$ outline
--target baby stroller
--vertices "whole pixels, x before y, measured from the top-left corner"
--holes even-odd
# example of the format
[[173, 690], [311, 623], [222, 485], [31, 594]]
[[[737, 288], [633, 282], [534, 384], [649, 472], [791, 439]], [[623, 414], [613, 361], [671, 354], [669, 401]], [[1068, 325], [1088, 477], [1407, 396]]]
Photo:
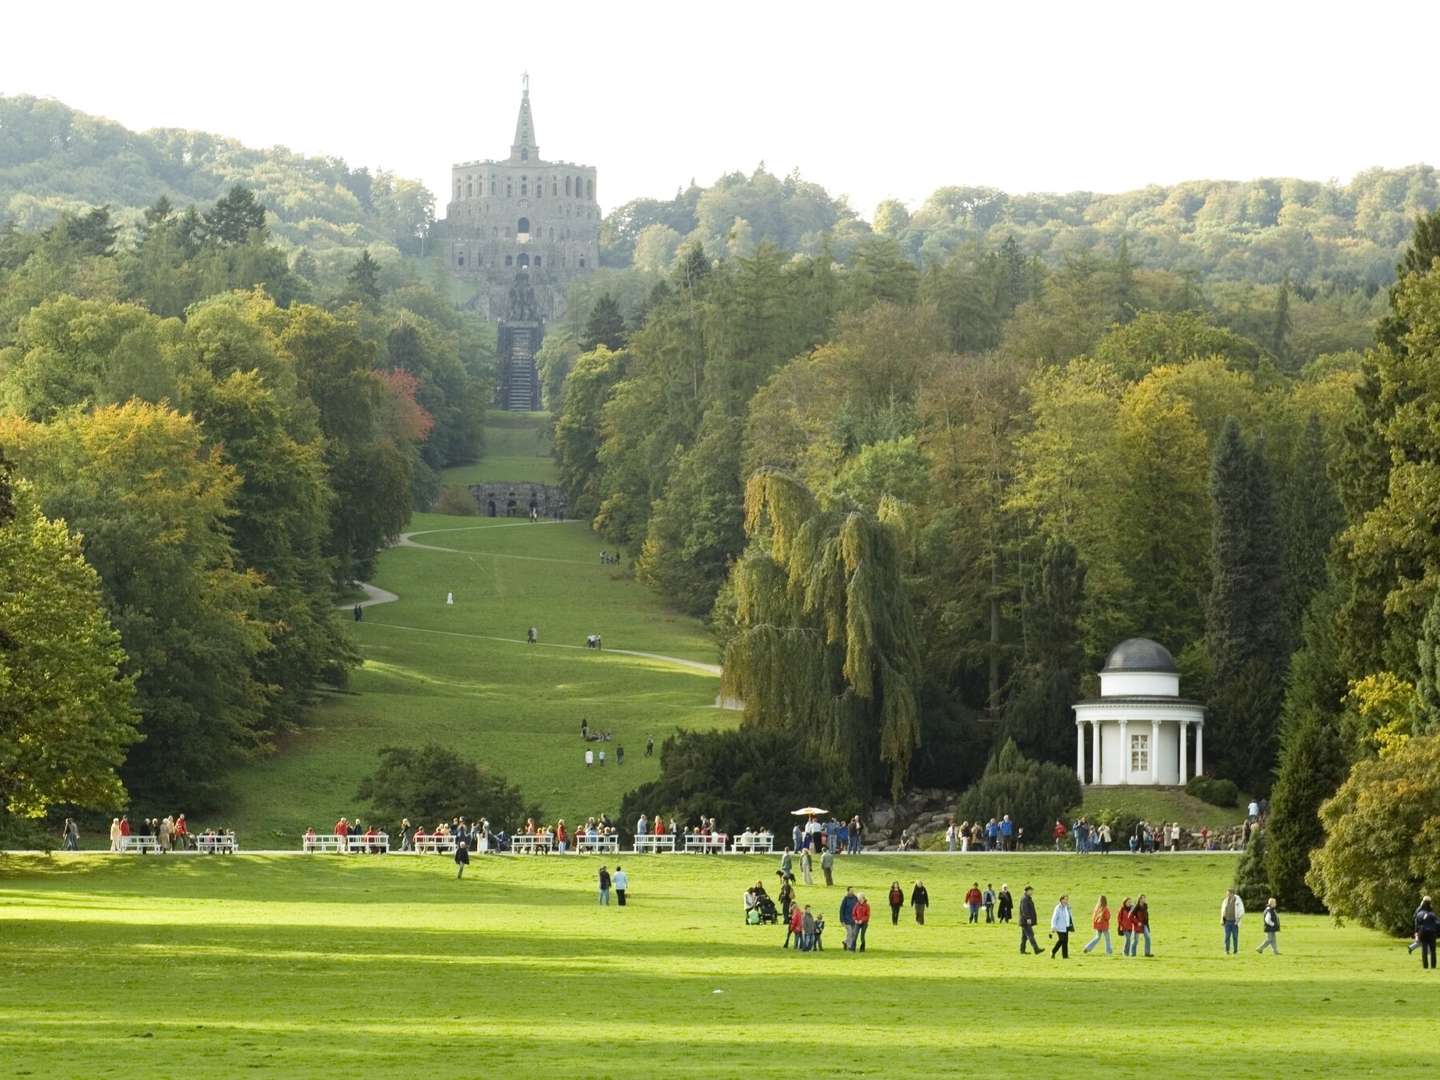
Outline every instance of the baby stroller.
[[778, 924], [778, 912], [774, 901], [767, 895], [761, 893], [755, 907], [751, 909], [752, 914], [750, 917], [755, 919], [757, 924]]

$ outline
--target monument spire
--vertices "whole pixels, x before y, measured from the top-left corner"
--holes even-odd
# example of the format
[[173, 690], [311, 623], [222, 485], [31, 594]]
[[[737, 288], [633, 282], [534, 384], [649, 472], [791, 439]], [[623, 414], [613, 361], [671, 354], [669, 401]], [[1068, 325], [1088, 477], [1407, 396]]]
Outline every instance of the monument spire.
[[517, 118], [514, 140], [512, 147], [511, 160], [539, 160], [538, 146], [535, 140], [535, 134], [529, 99], [529, 77], [528, 71], [522, 74], [522, 97]]

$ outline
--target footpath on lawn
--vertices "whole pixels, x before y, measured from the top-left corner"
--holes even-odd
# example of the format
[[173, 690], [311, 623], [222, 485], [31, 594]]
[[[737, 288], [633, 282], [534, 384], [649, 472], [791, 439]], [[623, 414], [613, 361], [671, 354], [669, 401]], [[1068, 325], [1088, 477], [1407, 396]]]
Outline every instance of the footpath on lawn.
[[[869, 856], [838, 860], [836, 888], [799, 886], [798, 900], [827, 916], [824, 953], [782, 951], [783, 928], [743, 925], [741, 892], [758, 878], [774, 888], [775, 858], [623, 855], [630, 881], [628, 906], [598, 907], [594, 885], [601, 858], [477, 856], [461, 881], [446, 857], [0, 857], [0, 1058], [5, 1076], [195, 1078], [259, 1069], [266, 1077], [645, 1077], [956, 1076], [1103, 1078], [1433, 1076], [1434, 981], [1395, 938], [1286, 913], [1278, 957], [1257, 956], [1258, 914], [1242, 920], [1240, 955], [1224, 956], [1218, 909], [1235, 863], [1229, 856]], [[969, 923], [961, 898], [971, 883], [1036, 887], [1042, 947], [1056, 896], [1070, 892], [1076, 928], [1069, 961], [1019, 954], [1016, 927]], [[1091, 906], [1102, 891], [1113, 905], [1144, 891], [1151, 902], [1154, 958], [1082, 955]], [[873, 910], [865, 955], [842, 953], [837, 908], [846, 884], [868, 894]], [[892, 879], [908, 891], [923, 878], [932, 903], [924, 927], [906, 909], [892, 928], [884, 897]]]
[[[697, 620], [667, 611], [650, 592], [630, 578], [628, 567], [600, 563], [604, 544], [585, 523], [415, 514], [405, 542], [382, 555], [355, 634], [365, 660], [346, 694], [328, 695], [312, 713], [306, 730], [284, 740], [275, 755], [230, 774], [233, 798], [215, 824], [233, 826], [247, 849], [296, 847], [307, 825], [325, 831], [340, 815], [372, 817], [355, 796], [361, 778], [373, 771], [381, 748], [437, 742], [502, 773], [551, 817], [573, 820], [616, 809], [624, 792], [658, 774], [658, 759], [642, 756], [648, 736], [658, 744], [677, 728], [705, 730], [735, 725], [738, 714], [715, 707], [719, 672], [713, 639]], [[488, 431], [492, 456], [444, 481], [553, 480], [543, 415], [501, 414]], [[579, 733], [582, 718], [595, 730], [612, 732], [608, 744], [584, 744]], [[584, 767], [586, 745], [608, 749], [606, 767]], [[584, 647], [589, 634], [600, 634], [605, 648], [598, 652]], [[525, 644], [530, 626], [539, 630], [539, 646]], [[625, 765], [612, 764], [619, 746], [625, 747]]]

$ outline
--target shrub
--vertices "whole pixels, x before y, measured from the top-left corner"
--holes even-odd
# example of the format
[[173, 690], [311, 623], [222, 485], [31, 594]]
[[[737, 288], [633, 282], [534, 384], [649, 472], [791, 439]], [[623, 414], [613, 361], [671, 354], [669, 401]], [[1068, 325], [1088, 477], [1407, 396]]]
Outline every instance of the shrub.
[[488, 818], [496, 830], [516, 828], [528, 816], [539, 817], [538, 807], [525, 807], [521, 792], [501, 776], [432, 743], [420, 749], [388, 747], [380, 750], [380, 763], [375, 773], [361, 780], [357, 797], [368, 800], [379, 817], [397, 822], [405, 816], [425, 825], [463, 815], [469, 820]]
[[821, 806], [843, 819], [860, 810], [860, 799], [843, 785], [844, 770], [829, 767], [816, 755], [806, 750], [796, 735], [775, 729], [745, 728], [713, 733], [679, 732], [661, 745], [661, 776], [630, 791], [622, 800], [619, 824], [628, 831], [641, 813], [691, 821], [700, 816], [715, 817], [719, 830], [734, 833], [749, 827], [764, 827], [787, 837], [794, 820], [791, 810], [809, 804]]
[[1082, 800], [1081, 786], [1073, 770], [1056, 764], [1030, 761], [1022, 756], [1012, 740], [1008, 740], [992, 760], [981, 779], [961, 796], [955, 811], [956, 820], [984, 821], [1007, 813], [1018, 826], [1024, 828], [1031, 843], [1036, 843], [1049, 836], [1049, 830], [1053, 822]]
[[1334, 916], [1354, 919], [1372, 927], [1394, 932], [1410, 930], [1413, 911], [1422, 893], [1440, 886], [1440, 758], [1440, 736], [1413, 737], [1392, 756], [1356, 763], [1347, 779], [1319, 811], [1325, 834], [1325, 844], [1312, 854], [1306, 882]]
[[475, 516], [478, 512], [478, 504], [469, 490], [462, 486], [446, 485], [441, 488], [434, 505], [434, 512], [442, 514], [458, 516]]
[[1239, 799], [1239, 791], [1235, 783], [1227, 779], [1216, 779], [1198, 775], [1185, 784], [1186, 793], [1211, 805], [1222, 807], [1235, 807]]

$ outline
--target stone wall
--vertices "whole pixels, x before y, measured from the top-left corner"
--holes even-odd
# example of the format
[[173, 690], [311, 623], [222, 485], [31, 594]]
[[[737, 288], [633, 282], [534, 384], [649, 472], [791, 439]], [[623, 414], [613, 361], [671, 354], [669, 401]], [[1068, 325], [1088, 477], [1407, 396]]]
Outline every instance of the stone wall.
[[533, 507], [542, 519], [563, 518], [569, 508], [563, 492], [557, 486], [524, 482], [500, 482], [468, 485], [468, 489], [474, 498], [482, 516], [528, 518]]

